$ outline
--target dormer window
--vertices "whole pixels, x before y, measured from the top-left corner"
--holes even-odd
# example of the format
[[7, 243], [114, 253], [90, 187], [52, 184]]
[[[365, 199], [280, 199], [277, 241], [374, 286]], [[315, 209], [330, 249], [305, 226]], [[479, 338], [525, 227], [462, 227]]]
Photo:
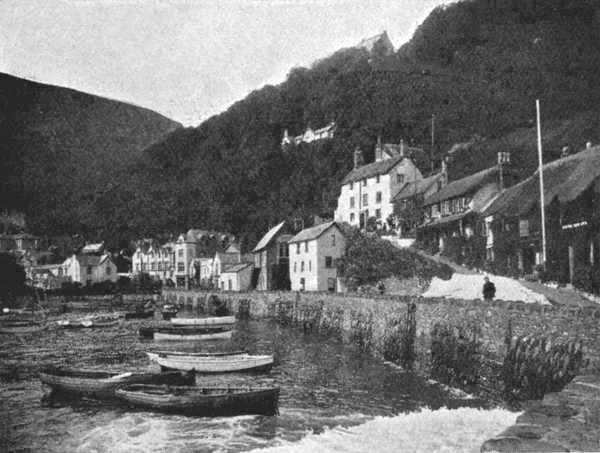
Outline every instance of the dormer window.
[[380, 175], [377, 175], [376, 178], [376, 183], [379, 184], [380, 182]]
[[353, 190], [353, 182], [350, 182], [350, 190]]
[[398, 173], [397, 176], [397, 183], [400, 184], [404, 184], [404, 174], [402, 174]]
[[365, 186], [367, 185], [367, 179], [363, 179], [362, 181], [362, 185]]

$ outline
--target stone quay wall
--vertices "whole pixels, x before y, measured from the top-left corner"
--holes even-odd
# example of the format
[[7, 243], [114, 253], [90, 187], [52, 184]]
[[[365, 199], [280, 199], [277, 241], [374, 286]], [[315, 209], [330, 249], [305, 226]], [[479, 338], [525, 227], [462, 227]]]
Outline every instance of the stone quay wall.
[[438, 323], [460, 326], [477, 325], [483, 350], [488, 359], [501, 362], [506, 353], [506, 336], [542, 335], [558, 341], [579, 338], [583, 341], [584, 355], [589, 361], [583, 372], [600, 374], [600, 306], [581, 308], [532, 304], [520, 302], [498, 300], [488, 303], [480, 301], [402, 296], [363, 296], [359, 295], [304, 292], [213, 292], [173, 289], [165, 289], [162, 294], [164, 302], [175, 303], [194, 309], [209, 311], [208, 298], [213, 295], [226, 302], [233, 314], [238, 312], [241, 301], [249, 301], [249, 315], [254, 318], [274, 317], [276, 305], [282, 301], [292, 304], [299, 310], [322, 305], [325, 311], [336, 312], [341, 319], [340, 328], [346, 332], [351, 332], [357, 315], [370, 320], [372, 333], [371, 344], [375, 353], [381, 353], [386, 329], [396, 320], [402, 319], [406, 315], [408, 302], [416, 302], [416, 335], [419, 348], [419, 360], [424, 359], [430, 344], [433, 326]]

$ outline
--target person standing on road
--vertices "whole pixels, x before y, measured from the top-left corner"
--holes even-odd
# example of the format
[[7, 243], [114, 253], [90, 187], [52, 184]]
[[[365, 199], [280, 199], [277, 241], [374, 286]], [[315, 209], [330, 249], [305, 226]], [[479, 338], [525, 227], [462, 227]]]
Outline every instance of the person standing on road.
[[495, 287], [494, 283], [489, 280], [489, 277], [486, 276], [484, 279], [483, 292], [484, 301], [486, 301], [490, 302], [494, 299], [496, 291], [496, 287]]

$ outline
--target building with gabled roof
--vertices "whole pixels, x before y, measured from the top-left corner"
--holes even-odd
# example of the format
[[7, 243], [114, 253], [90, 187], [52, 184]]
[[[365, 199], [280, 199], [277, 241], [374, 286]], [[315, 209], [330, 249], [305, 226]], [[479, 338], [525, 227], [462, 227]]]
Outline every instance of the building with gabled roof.
[[256, 275], [256, 289], [265, 291], [268, 290], [284, 290], [290, 288], [289, 279], [289, 251], [288, 242], [292, 237], [285, 221], [283, 221], [269, 230], [261, 239], [253, 250], [255, 272], [259, 275]]
[[359, 48], [364, 48], [368, 52], [372, 52], [378, 48], [382, 49], [384, 55], [392, 55], [394, 52], [394, 47], [386, 31], [383, 32], [371, 37], [363, 39], [356, 47]]
[[252, 263], [245, 262], [225, 266], [220, 274], [218, 278], [218, 288], [224, 291], [247, 291], [251, 289], [252, 285], [252, 276], [254, 267]]
[[334, 216], [334, 221], [345, 222], [353, 226], [365, 228], [368, 219], [374, 217], [380, 227], [385, 227], [387, 219], [393, 216], [394, 210], [392, 199], [401, 189], [408, 182], [422, 179], [422, 175], [410, 156], [419, 149], [405, 146], [403, 142], [397, 145], [393, 144], [382, 144], [379, 138], [375, 150], [376, 161], [362, 166], [362, 152], [357, 148], [354, 154], [354, 167], [342, 181], [340, 194]]
[[92, 284], [107, 281], [117, 282], [118, 278], [117, 268], [110, 255], [106, 253], [102, 255], [82, 254], [75, 254], [65, 260], [62, 265], [64, 276], [68, 277], [73, 281], [88, 286]]
[[333, 221], [302, 230], [289, 240], [289, 269], [291, 285], [291, 289], [295, 291], [327, 291], [334, 292], [338, 290], [337, 271], [337, 260], [345, 254], [346, 239], [344, 231], [337, 223]]

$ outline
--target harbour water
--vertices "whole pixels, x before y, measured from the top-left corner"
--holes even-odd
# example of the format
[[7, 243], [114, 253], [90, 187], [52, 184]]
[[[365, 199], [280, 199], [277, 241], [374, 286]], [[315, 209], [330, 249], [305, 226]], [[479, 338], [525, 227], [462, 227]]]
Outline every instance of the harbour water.
[[[335, 338], [310, 335], [266, 321], [238, 323], [232, 340], [197, 343], [156, 343], [136, 337], [141, 321], [123, 321], [120, 325], [108, 329], [48, 330], [33, 335], [3, 336], [0, 354], [0, 451], [144, 452], [149, 451], [191, 452], [289, 451], [300, 452], [333, 451], [369, 452], [375, 451], [479, 451], [480, 444], [514, 422], [516, 414], [460, 392], [453, 391], [417, 375], [405, 372], [357, 350]], [[194, 351], [240, 349], [255, 353], [275, 352], [276, 365], [270, 374], [237, 375], [197, 377], [198, 383], [233, 385], [237, 383], [272, 384], [281, 386], [279, 415], [272, 417], [256, 416], [197, 418], [132, 411], [125, 408], [85, 401], [69, 402], [48, 398], [36, 375], [43, 366], [51, 364], [122, 371], [159, 370], [147, 358], [143, 351], [163, 349]]]

